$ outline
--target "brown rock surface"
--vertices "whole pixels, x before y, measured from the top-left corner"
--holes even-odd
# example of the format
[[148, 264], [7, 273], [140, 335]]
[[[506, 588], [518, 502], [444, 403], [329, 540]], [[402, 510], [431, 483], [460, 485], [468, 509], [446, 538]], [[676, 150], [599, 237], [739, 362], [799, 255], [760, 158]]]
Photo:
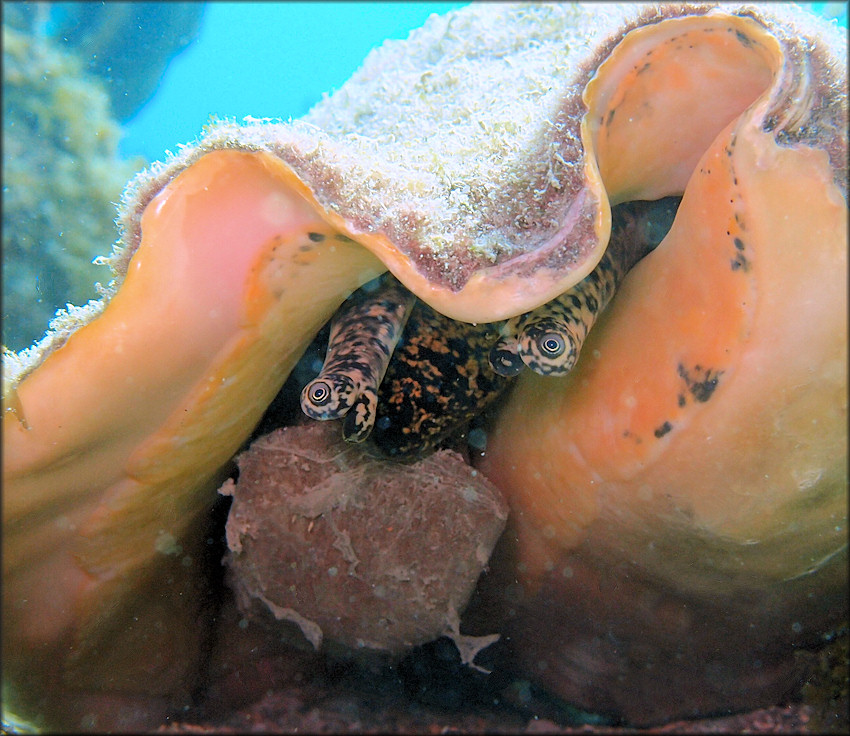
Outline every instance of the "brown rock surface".
[[324, 639], [350, 647], [397, 653], [457, 629], [457, 614], [464, 608], [506, 522], [507, 508], [498, 490], [454, 452], [445, 449], [409, 466], [371, 458], [361, 447], [343, 442], [338, 422], [315, 423], [280, 429], [258, 439], [238, 458], [239, 480], [226, 482], [220, 492], [234, 498], [227, 524], [227, 577], [245, 617], [267, 623], [293, 622], [317, 649]]

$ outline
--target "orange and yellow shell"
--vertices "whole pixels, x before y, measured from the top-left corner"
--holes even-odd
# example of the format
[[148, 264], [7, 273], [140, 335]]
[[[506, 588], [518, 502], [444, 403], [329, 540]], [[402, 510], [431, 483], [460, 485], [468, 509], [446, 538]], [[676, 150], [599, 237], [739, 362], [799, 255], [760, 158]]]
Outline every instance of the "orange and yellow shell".
[[223, 468], [245, 439], [311, 339], [351, 291], [388, 268], [421, 299], [455, 320], [491, 322], [536, 308], [592, 271], [608, 241], [611, 203], [683, 195], [675, 224], [659, 248], [636, 267], [591, 335], [577, 369], [564, 379], [525, 375], [498, 418], [481, 468], [508, 496], [512, 526], [490, 579], [520, 580], [521, 601], [508, 603], [497, 584], [490, 598], [493, 617], [511, 637], [516, 668], [582, 707], [615, 711], [635, 723], [768, 703], [789, 680], [785, 655], [846, 617], [847, 129], [846, 39], [827, 24], [786, 6], [557, 6], [474, 6], [431, 21], [406, 41], [384, 45], [346, 86], [299, 122], [224, 124], [130, 184], [122, 208], [123, 245], [111, 259], [117, 278], [106, 301], [59, 318], [43, 343], [5, 361], [3, 448], [3, 677], [19, 709], [63, 725], [98, 707], [109, 721], [108, 695], [138, 704], [140, 724], [182, 701], [195, 681], [199, 650], [202, 527]]

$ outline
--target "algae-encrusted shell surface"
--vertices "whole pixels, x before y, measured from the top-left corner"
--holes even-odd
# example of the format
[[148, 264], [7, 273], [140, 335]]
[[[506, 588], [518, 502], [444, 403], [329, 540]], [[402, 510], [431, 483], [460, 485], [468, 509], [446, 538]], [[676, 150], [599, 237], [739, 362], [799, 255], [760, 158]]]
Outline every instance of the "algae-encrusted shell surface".
[[[222, 148], [269, 151], [288, 164], [310, 190], [332, 224], [371, 249], [407, 287], [445, 315], [467, 321], [493, 321], [532, 309], [559, 294], [586, 275], [601, 257], [610, 231], [610, 213], [593, 161], [582, 155], [580, 92], [591, 72], [586, 49], [605, 38], [599, 28], [613, 25], [626, 9], [605, 9], [606, 24], [588, 24], [588, 9], [565, 6], [507, 6], [499, 12], [477, 7], [443, 17], [434, 16], [405, 42], [388, 42], [367, 59], [362, 69], [335, 95], [316, 106], [305, 118], [288, 123], [261, 121], [240, 125], [226, 123], [210, 127], [197, 145], [186, 150], [164, 170], [139, 179], [131, 198], [142, 198], [207, 151]], [[129, 241], [135, 237], [133, 219], [128, 222]]]
[[[774, 19], [771, 7], [712, 10], [710, 6], [577, 6], [480, 5], [434, 19], [404, 42], [387, 43], [343, 88], [300, 121], [213, 125], [197, 143], [139, 176], [126, 190], [121, 212], [123, 244], [110, 259], [117, 275], [106, 300], [58, 319], [50, 336], [31, 350], [5, 359], [3, 455], [4, 675], [26, 708], [58, 723], [78, 725], [80, 715], [99, 708], [105, 721], [116, 714], [91, 693], [144, 693], [158, 704], [138, 720], [184, 703], [197, 680], [202, 524], [222, 469], [248, 435], [311, 339], [349, 293], [387, 268], [439, 312], [468, 321], [493, 321], [537, 307], [575, 283], [594, 267], [608, 242], [611, 202], [682, 192], [708, 152], [722, 157], [728, 131], [740, 131], [743, 143], [732, 162], [748, 173], [779, 160], [779, 180], [758, 172], [744, 206], [720, 209], [728, 221], [723, 266], [741, 278], [730, 293], [715, 264], [704, 284], [732, 303], [724, 330], [746, 334], [748, 311], [733, 303], [760, 270], [745, 271], [732, 232], [737, 211], [783, 235], [806, 233], [806, 216], [784, 231], [780, 221], [795, 205], [781, 182], [787, 159], [807, 165], [804, 192], [832, 213], [819, 230], [842, 264], [842, 185], [846, 176], [846, 49], [831, 31], [804, 19], [799, 26]], [[721, 61], [701, 86], [676, 94], [678, 78], [643, 74], [626, 60], [589, 82], [628, 33], [659, 30], [667, 17], [683, 16], [694, 47]], [[717, 227], [717, 214], [691, 207], [676, 234], [676, 248], [658, 247], [681, 254], [691, 240], [707, 249], [704, 222]], [[539, 502], [511, 489], [515, 514], [527, 524], [525, 559], [536, 561]], [[569, 430], [563, 419], [534, 404], [527, 417], [550, 443]], [[508, 417], [491, 456], [507, 465], [520, 446]], [[775, 295], [797, 263], [784, 257], [757, 287]], [[728, 166], [712, 167], [711, 194], [721, 203]], [[531, 488], [539, 468], [523, 466], [531, 452], [517, 457], [521, 488]], [[557, 550], [565, 547], [575, 519], [552, 526]], [[578, 398], [598, 396], [592, 377], [573, 379]], [[772, 325], [781, 323], [783, 304], [777, 299], [761, 301]], [[647, 127], [633, 137], [623, 122], [648, 109]], [[818, 335], [838, 335], [832, 308]], [[674, 305], [687, 305], [692, 294], [680, 285]], [[545, 461], [558, 463], [565, 453], [557, 443]], [[746, 85], [726, 84], [743, 65]], [[753, 236], [744, 255], [760, 251], [763, 239]], [[600, 351], [611, 371], [626, 365]], [[819, 261], [805, 258], [807, 276], [820, 268]], [[675, 51], [675, 39], [668, 32], [660, 47]], [[790, 372], [776, 372], [781, 396]], [[659, 318], [659, 334], [679, 335]], [[620, 95], [635, 80], [640, 96]], [[565, 509], [565, 496], [555, 493], [554, 509]], [[773, 395], [773, 382], [752, 389]], [[684, 421], [681, 436], [696, 441]], [[716, 334], [696, 349], [714, 347]], [[668, 144], [681, 132], [684, 146]], [[689, 55], [695, 70], [705, 61]]]

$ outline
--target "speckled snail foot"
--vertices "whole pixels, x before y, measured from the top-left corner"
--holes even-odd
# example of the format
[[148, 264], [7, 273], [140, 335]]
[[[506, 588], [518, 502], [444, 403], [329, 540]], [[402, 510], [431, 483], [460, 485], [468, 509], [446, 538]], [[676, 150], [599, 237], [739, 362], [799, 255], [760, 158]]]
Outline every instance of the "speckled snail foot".
[[614, 296], [623, 278], [636, 263], [658, 245], [672, 224], [679, 197], [667, 197], [653, 202], [635, 202], [619, 205], [612, 210], [612, 225], [611, 240], [600, 262], [590, 274], [562, 295], [535, 310], [510, 319], [500, 329], [500, 338], [492, 348], [489, 357], [491, 366], [499, 375], [514, 376], [526, 367], [541, 375], [562, 376], [568, 374], [575, 366], [588, 333]]
[[505, 524], [508, 509], [498, 490], [454, 452], [444, 450], [409, 465], [371, 457], [361, 445], [344, 442], [335, 425], [309, 423], [280, 429], [261, 438], [237, 458], [240, 470], [238, 482], [228, 481], [220, 491], [234, 498], [227, 524], [227, 570], [240, 607], [249, 619], [284, 634], [296, 627], [316, 649], [326, 643], [396, 655], [447, 633], [453, 616], [464, 608]]

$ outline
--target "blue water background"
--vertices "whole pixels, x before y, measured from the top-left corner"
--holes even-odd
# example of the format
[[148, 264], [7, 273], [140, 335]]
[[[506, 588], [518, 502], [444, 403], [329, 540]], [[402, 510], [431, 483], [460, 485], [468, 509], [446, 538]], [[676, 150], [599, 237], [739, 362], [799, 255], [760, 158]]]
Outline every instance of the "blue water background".
[[[125, 157], [140, 154], [149, 160], [162, 160], [167, 149], [175, 150], [178, 144], [192, 141], [211, 117], [241, 119], [245, 116], [283, 118], [300, 117], [326, 93], [333, 93], [361, 65], [368, 52], [388, 39], [402, 39], [434, 13], [441, 14], [468, 4], [459, 2], [208, 2], [197, 39], [172, 60], [153, 99], [126, 123], [120, 150]], [[836, 20], [847, 29], [847, 3], [819, 2], [807, 4], [814, 12]]]
[[154, 97], [126, 125], [120, 149], [123, 156], [143, 155], [149, 161], [162, 159], [166, 150], [176, 151], [177, 144], [191, 142], [212, 117], [241, 119], [245, 116], [283, 118], [300, 117], [326, 94], [338, 89], [360, 65], [370, 50], [388, 39], [404, 39], [433, 13], [442, 14], [469, 4], [458, 2], [212, 2], [207, 4], [197, 39], [172, 60]]

